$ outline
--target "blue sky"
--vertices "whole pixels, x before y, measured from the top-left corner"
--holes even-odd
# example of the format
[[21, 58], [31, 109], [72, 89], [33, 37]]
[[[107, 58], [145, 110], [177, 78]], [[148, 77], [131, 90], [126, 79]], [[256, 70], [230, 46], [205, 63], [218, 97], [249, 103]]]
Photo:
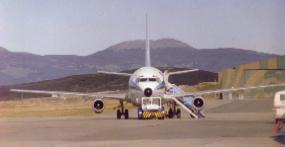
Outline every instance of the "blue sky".
[[151, 39], [168, 38], [174, 38], [182, 41], [194, 47], [201, 48], [234, 47], [279, 54], [285, 54], [285, 1], [283, 0], [0, 0], [0, 46], [4, 47], [12, 51], [29, 52], [42, 55], [51, 54], [66, 54], [87, 55], [106, 48], [116, 43], [127, 40], [144, 39], [145, 35], [145, 14], [148, 13], [149, 17], [149, 33]]

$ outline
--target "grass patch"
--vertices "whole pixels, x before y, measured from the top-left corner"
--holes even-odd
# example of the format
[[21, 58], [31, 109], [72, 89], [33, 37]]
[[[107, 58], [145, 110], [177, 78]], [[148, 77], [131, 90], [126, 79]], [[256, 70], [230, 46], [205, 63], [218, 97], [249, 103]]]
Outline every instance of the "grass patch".
[[[72, 116], [93, 116], [97, 115], [97, 114], [93, 112], [92, 105], [93, 99], [73, 98], [62, 99], [54, 98], [43, 98], [39, 99], [30, 99], [18, 100], [4, 101], [0, 102], [0, 118], [11, 117], [51, 117]], [[105, 104], [105, 108], [103, 113], [109, 113], [114, 112], [118, 105], [118, 101], [114, 100], [104, 100]], [[127, 106], [130, 107], [130, 105]]]

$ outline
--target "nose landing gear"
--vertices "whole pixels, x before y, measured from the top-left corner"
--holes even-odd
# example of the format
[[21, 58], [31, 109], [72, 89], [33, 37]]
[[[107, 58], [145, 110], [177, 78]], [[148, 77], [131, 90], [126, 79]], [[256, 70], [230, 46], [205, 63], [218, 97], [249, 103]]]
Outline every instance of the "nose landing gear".
[[123, 101], [120, 101], [120, 106], [118, 106], [122, 109], [117, 109], [117, 119], [121, 119], [122, 115], [123, 115], [125, 119], [129, 119], [129, 113], [128, 109], [124, 109], [124, 105]]

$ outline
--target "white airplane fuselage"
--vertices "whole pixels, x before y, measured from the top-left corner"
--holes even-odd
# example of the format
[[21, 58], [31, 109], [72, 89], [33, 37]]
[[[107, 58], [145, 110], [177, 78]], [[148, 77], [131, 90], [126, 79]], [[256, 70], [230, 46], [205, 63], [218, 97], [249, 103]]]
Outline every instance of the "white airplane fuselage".
[[126, 96], [126, 100], [136, 105], [140, 105], [141, 103], [141, 98], [143, 97], [158, 96], [162, 96], [165, 92], [165, 83], [163, 80], [163, 74], [159, 69], [152, 67], [145, 66], [147, 67], [143, 67], [137, 70], [130, 76], [129, 83], [129, 88], [128, 92]]

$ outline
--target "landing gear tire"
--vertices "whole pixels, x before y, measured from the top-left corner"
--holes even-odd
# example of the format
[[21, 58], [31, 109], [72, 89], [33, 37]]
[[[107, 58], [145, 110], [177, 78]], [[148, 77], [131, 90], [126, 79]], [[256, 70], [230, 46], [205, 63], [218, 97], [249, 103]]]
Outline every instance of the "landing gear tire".
[[117, 113], [117, 119], [121, 119], [122, 112], [121, 114], [121, 112], [118, 108]]
[[157, 119], [161, 120], [164, 120], [164, 116]]
[[176, 111], [176, 115], [177, 119], [180, 119], [181, 117], [181, 109], [178, 108]]
[[125, 119], [129, 119], [129, 112], [127, 108], [124, 113], [124, 115]]
[[121, 119], [121, 118], [123, 114], [125, 119], [129, 119], [129, 113], [128, 109], [124, 109], [124, 105], [123, 101], [120, 101], [120, 105], [118, 110], [117, 111], [117, 119]]
[[168, 113], [168, 118], [172, 119], [174, 117], [174, 113], [172, 109], [173, 108], [169, 108]]

